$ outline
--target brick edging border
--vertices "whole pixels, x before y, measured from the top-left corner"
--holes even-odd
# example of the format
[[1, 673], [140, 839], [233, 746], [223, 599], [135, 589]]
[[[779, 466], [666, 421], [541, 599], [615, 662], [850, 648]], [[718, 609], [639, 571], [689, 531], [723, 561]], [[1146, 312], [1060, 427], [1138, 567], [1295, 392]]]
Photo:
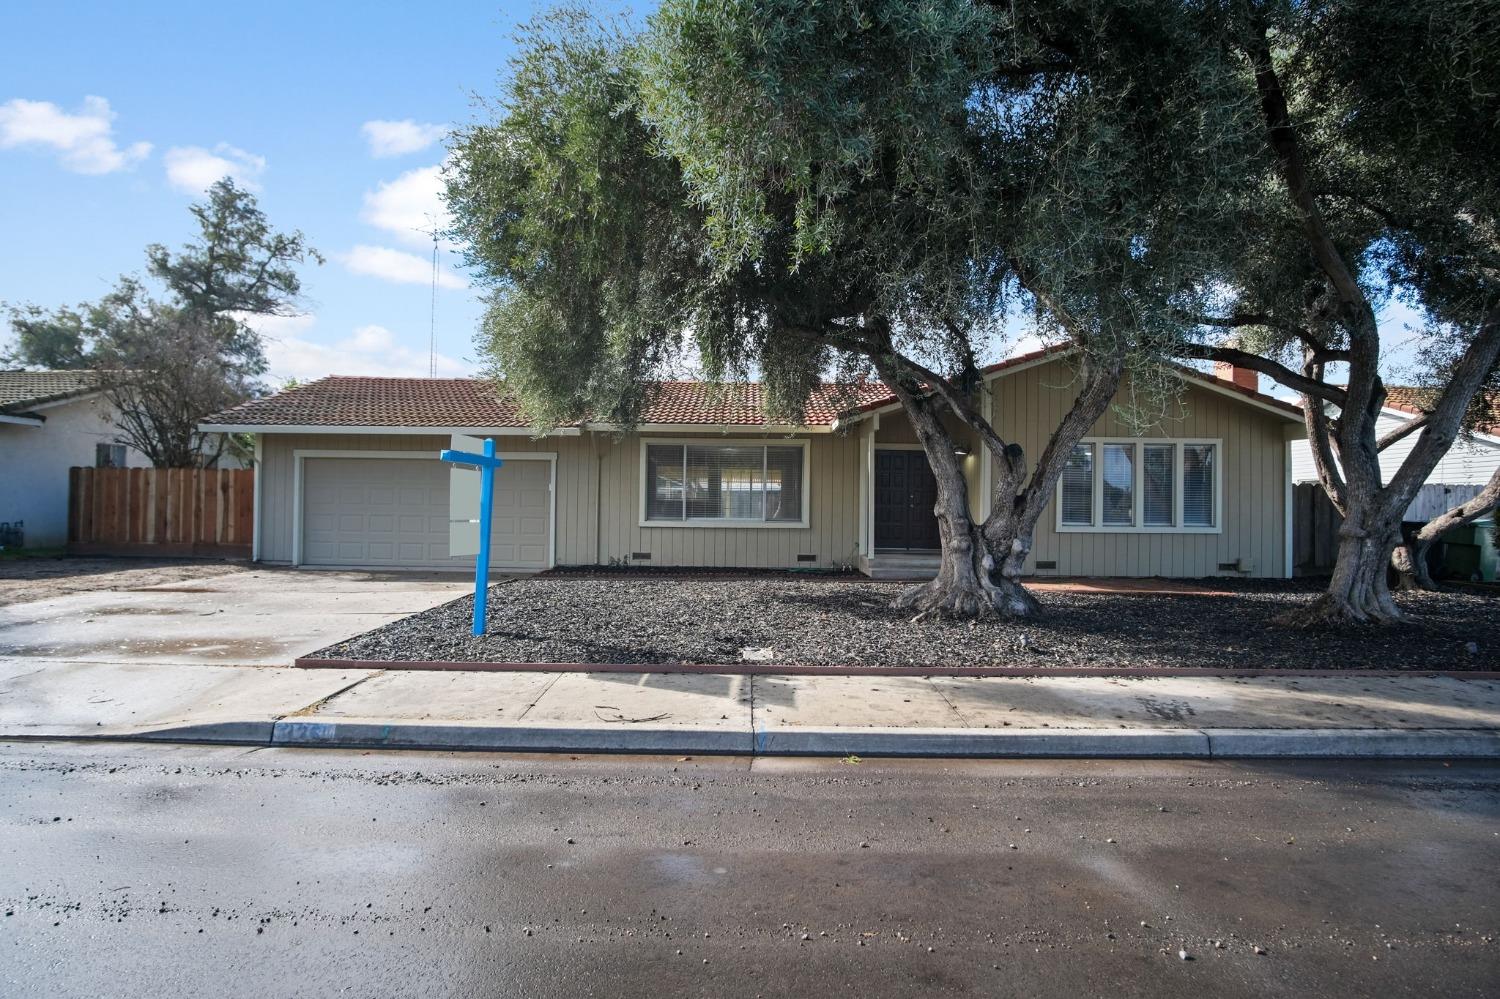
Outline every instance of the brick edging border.
[[1444, 677], [1481, 680], [1500, 680], [1500, 671], [1454, 670], [1383, 670], [1345, 669], [1305, 670], [1262, 668], [1193, 668], [1145, 667], [1130, 669], [1103, 667], [882, 667], [785, 665], [749, 663], [735, 664], [514, 663], [510, 662], [415, 661], [298, 657], [291, 665], [299, 669], [360, 669], [410, 671], [539, 672], [557, 672], [752, 675], [835, 676], [1084, 677], [1224, 677], [1234, 678], [1275, 677], [1305, 678], [1350, 677]]

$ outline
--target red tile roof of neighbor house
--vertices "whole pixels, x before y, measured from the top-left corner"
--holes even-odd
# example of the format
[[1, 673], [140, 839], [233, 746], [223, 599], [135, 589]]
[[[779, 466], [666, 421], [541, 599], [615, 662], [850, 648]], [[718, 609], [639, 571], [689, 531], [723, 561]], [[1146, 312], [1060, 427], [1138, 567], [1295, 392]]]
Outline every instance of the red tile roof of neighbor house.
[[0, 371], [0, 412], [19, 416], [32, 407], [96, 391], [98, 380], [97, 372], [85, 370], [64, 370], [60, 371]]
[[[1436, 396], [1436, 390], [1409, 386], [1386, 386], [1387, 394], [1386, 407], [1415, 415], [1429, 411]], [[1480, 401], [1483, 412], [1473, 428], [1483, 433], [1500, 436], [1500, 392], [1489, 392]]]
[[[531, 426], [516, 401], [496, 391], [491, 382], [473, 379], [388, 378], [331, 376], [260, 399], [253, 400], [205, 419], [205, 425], [285, 427], [298, 426], [341, 427], [524, 428]], [[760, 383], [717, 385], [701, 382], [664, 382], [640, 418], [646, 424], [736, 426], [766, 426]], [[875, 397], [890, 398], [883, 385], [868, 382], [849, 386], [825, 385], [815, 389], [806, 406], [807, 426], [830, 426], [840, 413]]]

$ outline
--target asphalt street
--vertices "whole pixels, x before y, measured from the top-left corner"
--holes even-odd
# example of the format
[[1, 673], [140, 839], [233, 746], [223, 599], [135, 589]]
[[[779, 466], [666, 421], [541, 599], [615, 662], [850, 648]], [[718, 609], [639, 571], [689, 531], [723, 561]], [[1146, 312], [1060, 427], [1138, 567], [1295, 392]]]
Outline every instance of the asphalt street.
[[1500, 766], [1490, 764], [776, 760], [466, 755], [18, 742], [0, 746], [0, 985], [3, 996], [926, 996], [1480, 996], [1500, 994]]

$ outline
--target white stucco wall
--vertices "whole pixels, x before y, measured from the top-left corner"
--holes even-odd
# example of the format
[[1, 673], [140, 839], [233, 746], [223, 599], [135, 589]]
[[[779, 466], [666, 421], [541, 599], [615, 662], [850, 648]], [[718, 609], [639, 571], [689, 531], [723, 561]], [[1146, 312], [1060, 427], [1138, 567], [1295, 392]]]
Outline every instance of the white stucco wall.
[[[1437, 465], [1426, 481], [1437, 484], [1485, 484], [1500, 465], [1500, 443], [1491, 438], [1464, 439], [1460, 437]], [[1407, 436], [1380, 453], [1383, 479], [1389, 482], [1410, 453], [1420, 436], [1419, 432]], [[1295, 441], [1292, 446], [1293, 478], [1294, 482], [1316, 482], [1317, 478], [1308, 441]], [[1384, 409], [1377, 423], [1377, 436], [1383, 435], [1405, 423], [1411, 415]]]
[[[44, 426], [34, 427], [0, 423], [0, 522], [23, 521], [26, 547], [55, 547], [67, 543], [69, 468], [76, 466], [94, 467], [96, 444], [114, 442], [117, 436], [107, 405], [97, 397], [67, 402], [39, 409], [38, 414], [46, 418]], [[150, 463], [139, 452], [126, 448], [127, 467], [147, 467]]]

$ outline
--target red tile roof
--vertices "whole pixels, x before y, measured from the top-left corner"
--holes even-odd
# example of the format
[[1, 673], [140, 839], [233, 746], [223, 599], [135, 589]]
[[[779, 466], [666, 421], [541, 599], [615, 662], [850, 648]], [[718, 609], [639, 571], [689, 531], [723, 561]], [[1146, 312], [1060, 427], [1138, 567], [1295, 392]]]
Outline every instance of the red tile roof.
[[[486, 380], [329, 376], [207, 417], [205, 425], [264, 427], [375, 427], [448, 429], [526, 428], [531, 426], [516, 401], [497, 392]], [[642, 414], [641, 423], [661, 425], [766, 426], [761, 383], [734, 383], [717, 386], [708, 382], [671, 381], [659, 383], [659, 392]], [[826, 384], [814, 389], [806, 405], [805, 426], [830, 427], [841, 414], [863, 413], [895, 404], [897, 399], [879, 382], [863, 382], [851, 385]], [[1289, 416], [1301, 418], [1299, 407], [1182, 365], [1182, 373], [1287, 412]], [[1070, 349], [1065, 344], [1016, 356], [984, 368], [984, 374], [993, 374]]]
[[[762, 385], [758, 383], [739, 383], [716, 386], [710, 383], [678, 381], [660, 383], [658, 394], [642, 415], [642, 423], [760, 426], [766, 423], [762, 402]], [[894, 400], [885, 386], [877, 381], [849, 385], [825, 384], [814, 389], [806, 403], [804, 422], [810, 426], [829, 426], [842, 414], [869, 404]]]
[[[490, 382], [476, 379], [387, 378], [331, 376], [210, 416], [205, 425], [287, 427], [293, 426], [342, 427], [525, 428], [531, 425], [514, 400], [497, 392]], [[744, 383], [719, 386], [701, 382], [666, 382], [641, 417], [643, 423], [677, 425], [766, 426], [759, 383]], [[807, 404], [806, 423], [810, 426], [830, 426], [840, 412], [876, 397], [889, 397], [886, 389], [877, 382], [846, 386], [826, 385], [815, 389]]]
[[264, 398], [253, 400], [206, 418], [206, 424], [244, 426], [415, 427], [450, 428], [527, 427], [515, 402], [497, 394], [489, 382], [473, 379], [438, 379], [329, 376]]
[[64, 370], [60, 371], [0, 371], [0, 411], [12, 415], [22, 415], [32, 407], [97, 391], [99, 378], [96, 372], [88, 370]]
[[[1303, 412], [1299, 406], [1224, 379], [1186, 365], [1176, 363], [1172, 365], [1185, 375], [1200, 382], [1212, 383], [1215, 387], [1231, 391], [1285, 412], [1289, 416], [1301, 420]], [[982, 373], [987, 376], [995, 374], [1054, 355], [1062, 356], [1074, 350], [1070, 343], [1061, 343], [1011, 357], [983, 368]], [[888, 392], [885, 396], [858, 407], [860, 412], [883, 408], [897, 402]]]
[[[1386, 407], [1413, 414], [1428, 412], [1436, 398], [1436, 389], [1409, 386], [1386, 386], [1387, 392]], [[1489, 392], [1479, 402], [1482, 412], [1474, 427], [1479, 432], [1500, 436], [1500, 392]]]

